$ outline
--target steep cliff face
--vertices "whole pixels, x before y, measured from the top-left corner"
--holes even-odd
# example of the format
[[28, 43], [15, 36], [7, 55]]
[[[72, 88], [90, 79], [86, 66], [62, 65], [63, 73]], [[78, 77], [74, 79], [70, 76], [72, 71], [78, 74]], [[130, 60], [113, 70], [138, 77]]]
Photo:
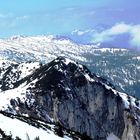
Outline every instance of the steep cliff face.
[[126, 112], [125, 111], [124, 116], [125, 128], [123, 134], [121, 138], [123, 140], [123, 139], [126, 140], [139, 140], [140, 138], [140, 131], [139, 122], [137, 120], [136, 115], [134, 118], [134, 115], [130, 113]]
[[[27, 72], [23, 74], [22, 70], [18, 71], [22, 64], [15, 64], [11, 67], [4, 65], [1, 70], [3, 74], [1, 77], [1, 93], [0, 100], [5, 100], [7, 104], [0, 104], [0, 109], [4, 111], [13, 113], [19, 115], [24, 115], [45, 121], [54, 122], [58, 123], [65, 128], [89, 136], [88, 139], [99, 140], [139, 140], [140, 138], [140, 101], [134, 98], [123, 93], [118, 92], [114, 89], [116, 88], [106, 80], [93, 74], [84, 66], [63, 57], [59, 57], [46, 65], [42, 65], [37, 63], [34, 65], [31, 63], [28, 68], [26, 63], [26, 68]], [[10, 82], [14, 76], [14, 81]], [[8, 99], [4, 96], [7, 95]], [[32, 69], [30, 66], [32, 64]]]

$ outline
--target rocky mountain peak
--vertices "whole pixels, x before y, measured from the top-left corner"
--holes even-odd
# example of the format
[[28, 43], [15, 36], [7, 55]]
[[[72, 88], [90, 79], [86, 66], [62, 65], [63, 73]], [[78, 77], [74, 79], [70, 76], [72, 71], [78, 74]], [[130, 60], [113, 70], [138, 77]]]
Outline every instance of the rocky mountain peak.
[[58, 57], [49, 63], [45, 64], [34, 63], [14, 64], [9, 63], [8, 66], [3, 66], [1, 70], [1, 93], [0, 100], [6, 101], [4, 103], [0, 103], [0, 110], [10, 113], [22, 116], [26, 116], [41, 120], [45, 122], [58, 123], [64, 128], [81, 134], [85, 134], [89, 139], [98, 140], [111, 140], [112, 137], [121, 140], [128, 140], [129, 138], [132, 140], [140, 140], [140, 129], [139, 131], [140, 123], [140, 101], [131, 96], [128, 96], [127, 94], [116, 91], [114, 86], [106, 80], [90, 72], [90, 70], [85, 66], [73, 61], [63, 57]]

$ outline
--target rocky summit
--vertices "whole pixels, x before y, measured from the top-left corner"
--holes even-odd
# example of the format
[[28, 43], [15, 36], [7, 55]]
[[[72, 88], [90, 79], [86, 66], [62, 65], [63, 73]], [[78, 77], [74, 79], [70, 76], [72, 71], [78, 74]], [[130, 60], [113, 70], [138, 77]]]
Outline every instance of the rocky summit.
[[[59, 126], [59, 133], [56, 133], [65, 139], [82, 140], [140, 140], [140, 103], [139, 99], [137, 99], [125, 93], [118, 92], [112, 84], [105, 79], [98, 76], [90, 72], [87, 67], [78, 63], [63, 57], [59, 57], [47, 64], [42, 64], [35, 62], [20, 63], [7, 61], [8, 60], [0, 60], [0, 109], [1, 115], [4, 115], [6, 117], [15, 118], [20, 121], [28, 124], [32, 125], [38, 129], [41, 128], [45, 131], [47, 131], [45, 126], [48, 124], [55, 126]], [[12, 136], [17, 136], [21, 139], [21, 135], [17, 133], [16, 135], [12, 133], [13, 131], [6, 128], [0, 123], [0, 134], [3, 138], [3, 133], [7, 133], [11, 131], [12, 135], [11, 139], [17, 138]], [[42, 140], [48, 139], [46, 134], [46, 138], [41, 138], [41, 134], [36, 135]], [[30, 136], [30, 132], [28, 135]]]

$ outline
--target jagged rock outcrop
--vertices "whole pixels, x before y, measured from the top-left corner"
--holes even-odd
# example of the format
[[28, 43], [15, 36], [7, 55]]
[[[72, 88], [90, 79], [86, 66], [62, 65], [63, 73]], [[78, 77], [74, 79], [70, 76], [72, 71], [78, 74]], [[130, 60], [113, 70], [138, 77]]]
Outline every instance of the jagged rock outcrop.
[[[13, 112], [19, 115], [24, 115], [26, 114], [31, 117], [45, 121], [56, 122], [63, 126], [64, 128], [84, 134], [88, 136], [93, 140], [110, 140], [114, 137], [119, 140], [140, 140], [140, 101], [134, 98], [123, 93], [117, 92], [114, 86], [106, 80], [93, 74], [84, 66], [63, 57], [59, 57], [46, 65], [41, 65], [37, 64], [37, 69], [36, 67], [28, 68], [30, 72], [27, 75], [23, 76], [21, 70], [19, 73], [19, 64], [15, 65], [11, 69], [7, 68], [1, 79], [1, 90], [6, 93], [8, 89], [13, 90], [22, 95], [19, 97], [9, 99], [9, 103], [5, 109], [3, 106], [2, 110], [9, 112]], [[7, 85], [7, 76], [8, 78], [8, 83], [11, 78], [16, 77], [14, 81]], [[15, 76], [18, 71], [18, 78]], [[11, 73], [12, 69], [14, 69], [14, 73]], [[18, 90], [20, 86], [21, 91]], [[22, 75], [22, 78], [19, 76]]]

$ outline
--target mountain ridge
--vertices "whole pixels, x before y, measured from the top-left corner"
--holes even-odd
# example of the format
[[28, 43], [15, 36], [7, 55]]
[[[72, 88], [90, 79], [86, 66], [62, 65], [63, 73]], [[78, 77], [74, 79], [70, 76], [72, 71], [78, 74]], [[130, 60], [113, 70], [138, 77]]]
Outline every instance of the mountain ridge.
[[[71, 60], [63, 57], [59, 57], [47, 64], [41, 64], [32, 62], [28, 63], [18, 64], [11, 65], [12, 62], [7, 61], [2, 62], [1, 71], [1, 78], [0, 80], [2, 84], [1, 87], [6, 86], [6, 89], [1, 88], [1, 92], [0, 101], [4, 100], [0, 104], [0, 110], [9, 113], [30, 117], [44, 121], [58, 123], [65, 128], [74, 131], [84, 134], [84, 133], [92, 139], [96, 140], [100, 139], [105, 140], [110, 140], [110, 137], [115, 137], [121, 140], [128, 140], [130, 136], [131, 140], [139, 140], [139, 129], [140, 122], [139, 118], [140, 114], [140, 101], [131, 96], [125, 94], [120, 92], [116, 91], [114, 86], [111, 83], [104, 79], [91, 73], [87, 68], [87, 67]], [[6, 81], [8, 81], [8, 85]]]
[[114, 83], [114, 84], [117, 89], [118, 90], [122, 92], [127, 92], [132, 95], [138, 97], [140, 97], [139, 92], [140, 74], [140, 59], [138, 59], [140, 56], [139, 52], [135, 52], [131, 50], [116, 48], [109, 48], [109, 46], [103, 47], [105, 48], [100, 48], [99, 44], [90, 45], [90, 44], [86, 45], [82, 44], [77, 44], [66, 38], [55, 38], [55, 37], [51, 35], [49, 36], [35, 36], [31, 37], [25, 36], [17, 36], [10, 39], [1, 39], [0, 42], [0, 58], [2, 59], [6, 59], [20, 63], [21, 62], [25, 62], [30, 61], [34, 62], [38, 61], [45, 64], [58, 57], [58, 56], [62, 56], [67, 57], [73, 60], [83, 64], [87, 66], [91, 71], [97, 75], [99, 75], [110, 81], [110, 83]]

